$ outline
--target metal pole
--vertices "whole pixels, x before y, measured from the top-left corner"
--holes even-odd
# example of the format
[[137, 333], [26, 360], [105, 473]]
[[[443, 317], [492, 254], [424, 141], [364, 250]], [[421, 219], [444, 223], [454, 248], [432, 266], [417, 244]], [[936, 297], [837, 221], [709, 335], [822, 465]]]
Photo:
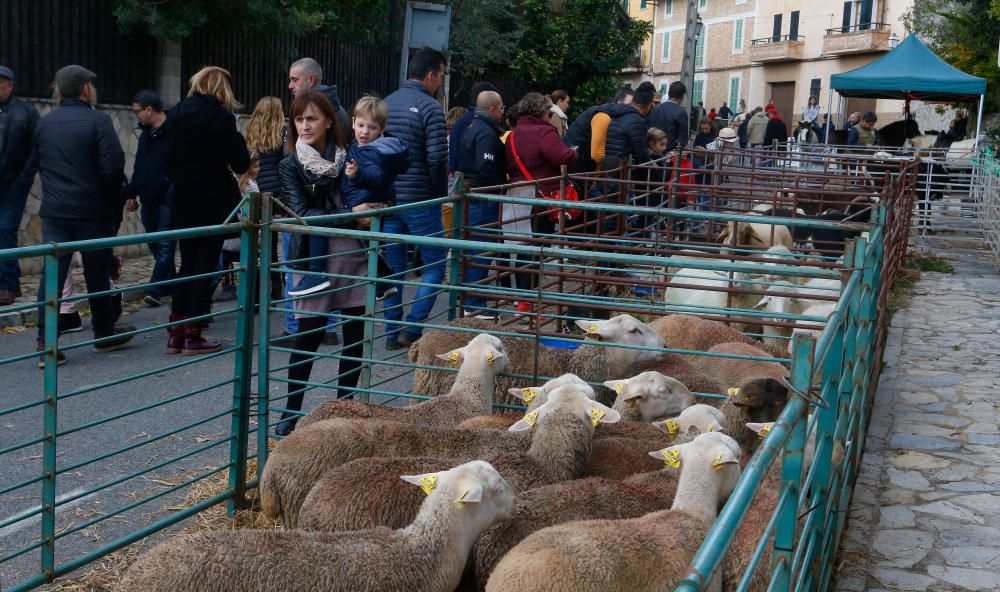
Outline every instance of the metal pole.
[[276, 237], [270, 229], [273, 213], [273, 202], [271, 193], [264, 193], [261, 202], [260, 273], [260, 300], [258, 366], [257, 399], [257, 474], [260, 475], [266, 462], [268, 454], [270, 359], [270, 338], [271, 276], [272, 272], [271, 249], [272, 242]]
[[[384, 288], [372, 280], [378, 277], [379, 243], [378, 239], [370, 239], [369, 244], [370, 250], [367, 261], [367, 274], [368, 278], [365, 301], [365, 316], [370, 319], [375, 319], [376, 311], [376, 294]], [[363, 332], [363, 351], [362, 356], [364, 360], [360, 372], [357, 388], [361, 389], [359, 399], [368, 403], [371, 383], [371, 363], [374, 353], [374, 322], [365, 322]], [[381, 216], [374, 216], [370, 218], [372, 232], [381, 232]], [[404, 288], [400, 285], [400, 291]], [[345, 341], [345, 346], [349, 345]]]
[[45, 283], [44, 376], [44, 393], [45, 399], [43, 423], [44, 437], [42, 456], [43, 464], [41, 534], [41, 570], [49, 582], [55, 577], [54, 567], [55, 557], [56, 490], [58, 383], [57, 358], [58, 348], [58, 315], [61, 286], [59, 282], [59, 250], [46, 255], [44, 262]]
[[[684, 45], [681, 73], [681, 81], [685, 86], [687, 93], [684, 100], [684, 106], [689, 117], [693, 110], [693, 86], [695, 66], [695, 57], [697, 41], [698, 0], [688, 0]], [[689, 138], [684, 138], [685, 146]]]
[[[977, 121], [977, 125], [975, 143], [975, 147], [974, 152], [978, 155], [979, 140], [981, 131], [983, 111], [984, 101], [984, 95], [980, 95], [978, 110]], [[1000, 60], [1000, 57], [997, 58]]]
[[829, 145], [829, 138], [830, 128], [833, 123], [832, 110], [832, 102], [834, 90], [830, 89], [828, 97], [828, 101], [827, 120], [825, 128], [825, 134], [824, 143]]
[[[452, 225], [455, 231], [451, 234], [453, 238], [461, 237], [467, 240], [468, 233], [464, 217], [465, 213], [467, 196], [464, 186], [464, 177], [462, 173], [457, 173], [450, 193], [454, 198], [453, 204]], [[449, 311], [448, 316], [450, 321], [455, 319], [459, 301], [459, 293], [458, 288], [464, 277], [462, 273], [465, 263], [465, 252], [453, 247], [450, 255], [448, 284], [453, 288], [449, 291]], [[446, 231], [445, 236], [450, 235]]]

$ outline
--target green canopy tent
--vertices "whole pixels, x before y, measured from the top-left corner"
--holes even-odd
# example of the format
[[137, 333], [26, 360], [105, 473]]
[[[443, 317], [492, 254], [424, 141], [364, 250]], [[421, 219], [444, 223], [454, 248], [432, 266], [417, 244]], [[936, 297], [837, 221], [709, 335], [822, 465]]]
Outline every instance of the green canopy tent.
[[[949, 65], [932, 52], [914, 35], [910, 35], [894, 49], [879, 59], [865, 66], [831, 76], [831, 87], [843, 97], [933, 101], [979, 101], [979, 112], [976, 135], [977, 143], [981, 128], [983, 101], [986, 88], [986, 80], [965, 73]], [[832, 92], [827, 113], [832, 107]]]

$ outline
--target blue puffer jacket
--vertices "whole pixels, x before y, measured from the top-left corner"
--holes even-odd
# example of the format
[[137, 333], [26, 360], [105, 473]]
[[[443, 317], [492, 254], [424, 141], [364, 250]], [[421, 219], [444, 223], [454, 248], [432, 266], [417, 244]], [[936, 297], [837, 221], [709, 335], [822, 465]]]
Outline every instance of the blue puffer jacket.
[[427, 91], [420, 81], [406, 80], [400, 88], [385, 99], [389, 112], [389, 119], [386, 131], [389, 135], [397, 138], [409, 147], [410, 167], [396, 178], [395, 187], [397, 203], [408, 203], [441, 197], [447, 194], [447, 139], [444, 112], [441, 106]]
[[605, 153], [606, 162], [612, 163], [632, 157], [632, 163], [639, 164], [649, 161], [648, 150], [646, 146], [646, 137], [648, 126], [647, 120], [632, 105], [612, 105], [613, 109], [608, 110], [612, 120], [608, 128]]
[[351, 208], [362, 203], [375, 203], [379, 202], [390, 204], [395, 200], [395, 194], [393, 184], [397, 176], [407, 170], [410, 164], [407, 145], [396, 138], [384, 135], [365, 145], [361, 145], [355, 140], [347, 150], [346, 162], [355, 161], [359, 167], [353, 180], [344, 175], [341, 187], [341, 196], [345, 208]]

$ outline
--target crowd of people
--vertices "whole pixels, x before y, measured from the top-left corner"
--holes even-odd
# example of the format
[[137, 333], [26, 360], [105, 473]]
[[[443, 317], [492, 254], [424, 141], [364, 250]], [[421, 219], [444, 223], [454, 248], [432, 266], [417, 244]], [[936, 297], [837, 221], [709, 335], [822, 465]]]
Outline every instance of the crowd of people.
[[[322, 67], [312, 58], [299, 59], [289, 67], [288, 87], [294, 98], [286, 117], [280, 97], [263, 97], [256, 104], [242, 133], [238, 127], [230, 72], [208, 66], [193, 75], [186, 98], [167, 112], [155, 90], [140, 90], [131, 104], [141, 131], [132, 179], [125, 179], [125, 157], [110, 117], [97, 109], [96, 73], [76, 64], [62, 68], [53, 77], [57, 107], [41, 119], [33, 106], [13, 96], [15, 72], [0, 65], [0, 249], [17, 247], [17, 230], [34, 177], [40, 173], [42, 240], [47, 243], [107, 238], [117, 234], [124, 212], [138, 210], [146, 233], [218, 225], [231, 219], [243, 195], [261, 190], [278, 197], [276, 215], [319, 216], [353, 213], [324, 224], [366, 226], [366, 217], [391, 204], [414, 204], [447, 194], [450, 180], [461, 174], [466, 186], [496, 191], [508, 183], [539, 182], [506, 189], [514, 197], [557, 196], [561, 171], [590, 172], [661, 160], [680, 147], [693, 149], [693, 168], [711, 168], [727, 150], [774, 146], [788, 139], [788, 129], [772, 102], [749, 111], [744, 103], [689, 114], [683, 106], [687, 90], [681, 81], [671, 84], [664, 99], [649, 82], [619, 92], [604, 104], [589, 107], [570, 122], [571, 95], [565, 90], [529, 93], [510, 106], [494, 85], [484, 82], [472, 86], [467, 109], [459, 106], [446, 113], [435, 97], [445, 80], [446, 60], [440, 52], [422, 48], [409, 60], [408, 79], [388, 97], [363, 96], [348, 112], [335, 85], [324, 84]], [[283, 435], [292, 431], [319, 344], [338, 343], [337, 330], [344, 336], [338, 396], [351, 397], [357, 384], [362, 351], [365, 287], [348, 278], [367, 276], [368, 258], [352, 239], [283, 232], [271, 256], [286, 262], [287, 274], [272, 277], [273, 297], [292, 300], [283, 329], [297, 351], [290, 358], [288, 411], [276, 430]], [[204, 336], [220, 269], [239, 256], [238, 240], [221, 235], [198, 235], [182, 239], [149, 241], [154, 267], [143, 301], [154, 308], [171, 299], [166, 352], [191, 356], [220, 351], [220, 341]], [[384, 305], [387, 350], [406, 348], [419, 338], [444, 280], [446, 249], [428, 244], [418, 248], [422, 278], [404, 315], [403, 293], [384, 279], [404, 277], [410, 265], [406, 245], [392, 244], [378, 256], [377, 297]], [[107, 295], [122, 263], [108, 248], [80, 253], [90, 304], [96, 351], [112, 351], [133, 338], [135, 327], [120, 323], [121, 300]], [[530, 206], [474, 200], [467, 213], [470, 226], [502, 225], [502, 240], [557, 232], [558, 215], [533, 216]], [[430, 237], [442, 236], [445, 226], [440, 206], [409, 207], [381, 220], [384, 232]], [[0, 262], [0, 305], [11, 305], [21, 292], [17, 261]], [[814, 142], [825, 131], [815, 97], [810, 97], [798, 129]], [[874, 144], [874, 113], [851, 118], [849, 143]], [[517, 289], [531, 290], [536, 276], [525, 271], [532, 258], [520, 255], [512, 262]], [[72, 295], [71, 254], [59, 257], [59, 285]], [[60, 316], [59, 333], [82, 329], [79, 316], [71, 310]], [[480, 297], [464, 301], [466, 315], [492, 315]], [[468, 267], [465, 282], [481, 281], [488, 271], [485, 265]], [[44, 352], [44, 314], [39, 314], [38, 352]], [[45, 300], [44, 273], [38, 291], [38, 302]], [[531, 313], [531, 303], [521, 302], [517, 311]], [[56, 349], [57, 364], [67, 357]]]

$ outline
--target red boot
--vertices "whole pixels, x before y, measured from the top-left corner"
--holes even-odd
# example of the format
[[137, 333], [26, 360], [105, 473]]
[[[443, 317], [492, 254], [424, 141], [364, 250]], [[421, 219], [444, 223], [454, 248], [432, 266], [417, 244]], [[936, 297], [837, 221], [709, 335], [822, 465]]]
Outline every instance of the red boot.
[[[170, 326], [167, 328], [169, 337], [166, 348], [166, 354], [177, 354], [181, 353], [184, 347], [184, 324]], [[170, 322], [180, 321], [186, 318], [181, 315], [170, 314], [169, 319]]]
[[222, 347], [221, 342], [214, 340], [208, 340], [201, 337], [201, 328], [198, 323], [186, 323], [184, 326], [184, 344], [182, 353], [186, 356], [198, 355], [212, 353], [219, 351]]

